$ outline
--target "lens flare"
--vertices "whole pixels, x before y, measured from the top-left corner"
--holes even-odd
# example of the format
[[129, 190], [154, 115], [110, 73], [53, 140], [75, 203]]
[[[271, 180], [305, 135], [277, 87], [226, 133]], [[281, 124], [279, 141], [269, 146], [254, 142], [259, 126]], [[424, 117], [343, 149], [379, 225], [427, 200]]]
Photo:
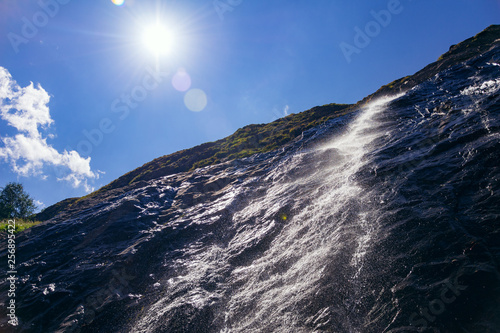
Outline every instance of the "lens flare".
[[113, 3], [114, 4], [118, 6], [119, 6], [123, 5], [125, 1], [123, 0], [111, 0]]
[[200, 89], [191, 89], [185, 94], [184, 101], [187, 108], [192, 111], [197, 112], [201, 111], [206, 107], [207, 103], [207, 97], [204, 91]]
[[187, 91], [191, 86], [191, 79], [189, 75], [184, 68], [180, 68], [174, 75], [172, 79], [172, 84], [175, 89], [182, 92]]

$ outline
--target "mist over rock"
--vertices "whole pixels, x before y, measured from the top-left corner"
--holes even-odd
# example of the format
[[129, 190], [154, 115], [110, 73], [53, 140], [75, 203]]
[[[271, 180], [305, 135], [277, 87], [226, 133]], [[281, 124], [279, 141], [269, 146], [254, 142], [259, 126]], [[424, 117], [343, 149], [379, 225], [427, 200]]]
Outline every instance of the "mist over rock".
[[[68, 199], [44, 210], [38, 217], [47, 221], [16, 235], [17, 276], [16, 311], [20, 324], [12, 328], [4, 315], [0, 319], [0, 330], [18, 332], [494, 332], [500, 330], [499, 211], [500, 204], [498, 154], [500, 150], [500, 26], [491, 26], [476, 36], [454, 46], [436, 62], [409, 77], [394, 81], [355, 105], [330, 104], [288, 116], [269, 124], [246, 126], [227, 138], [159, 158], [121, 177], [87, 197]], [[0, 260], [7, 262], [7, 243], [1, 242]], [[6, 283], [0, 292], [2, 303], [8, 299]], [[0, 274], [8, 276], [4, 265]]]

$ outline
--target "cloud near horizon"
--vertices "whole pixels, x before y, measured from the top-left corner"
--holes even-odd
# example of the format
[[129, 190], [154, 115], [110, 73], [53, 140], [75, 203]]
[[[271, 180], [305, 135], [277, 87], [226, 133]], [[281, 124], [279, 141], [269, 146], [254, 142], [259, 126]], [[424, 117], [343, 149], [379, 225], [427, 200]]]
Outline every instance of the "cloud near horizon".
[[85, 158], [81, 157], [78, 152], [65, 150], [61, 153], [47, 143], [47, 138], [53, 138], [51, 134], [43, 138], [40, 128], [46, 129], [54, 122], [51, 118], [48, 106], [50, 96], [39, 84], [35, 88], [32, 82], [26, 87], [20, 87], [12, 77], [8, 70], [0, 66], [0, 118], [10, 126], [16, 129], [18, 133], [13, 136], [5, 136], [0, 133], [0, 140], [3, 144], [0, 148], [0, 158], [11, 165], [12, 171], [21, 176], [40, 176], [44, 178], [49, 177], [43, 173], [46, 166], [57, 167], [58, 179], [70, 182], [76, 188], [82, 186], [88, 192], [94, 190], [87, 181], [99, 178], [99, 172], [92, 171], [90, 165], [91, 157]]

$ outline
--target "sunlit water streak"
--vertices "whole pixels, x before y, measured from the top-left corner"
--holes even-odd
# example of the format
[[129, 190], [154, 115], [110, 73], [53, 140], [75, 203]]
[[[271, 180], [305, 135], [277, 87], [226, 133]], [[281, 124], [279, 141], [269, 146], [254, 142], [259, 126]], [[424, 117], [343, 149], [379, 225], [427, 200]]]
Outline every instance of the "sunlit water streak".
[[[222, 289], [209, 293], [199, 288], [192, 289], [185, 297], [168, 303], [164, 298], [149, 310], [150, 316], [143, 319], [135, 329], [146, 332], [151, 321], [162, 317], [166, 311], [180, 305], [176, 302], [189, 303], [198, 308], [210, 303], [212, 299], [224, 298], [223, 332], [291, 332], [300, 332], [304, 323], [299, 321], [300, 304], [304, 299], [313, 298], [324, 275], [325, 266], [333, 257], [346, 255], [345, 268], [339, 263], [338, 270], [344, 270], [352, 291], [351, 299], [336, 310], [328, 306], [317, 311], [308, 320], [317, 326], [330, 311], [341, 311], [346, 305], [349, 311], [354, 311], [360, 300], [355, 292], [361, 292], [363, 287], [357, 278], [363, 268], [363, 258], [377, 229], [376, 222], [371, 206], [375, 199], [355, 182], [354, 175], [367, 162], [365, 154], [374, 140], [382, 134], [375, 116], [384, 110], [385, 105], [398, 96], [379, 100], [367, 105], [344, 133], [313, 149], [291, 156], [283, 161], [261, 181], [267, 186], [266, 195], [257, 198], [233, 215], [233, 224], [245, 220], [225, 250], [216, 245], [195, 255], [185, 267], [187, 274], [168, 281], [170, 290], [182, 289], [186, 284], [202, 279], [205, 274], [222, 270], [227, 263], [227, 253], [234, 253], [258, 243], [269, 234], [277, 233], [261, 256], [245, 265], [233, 269], [225, 283], [231, 289], [229, 294]], [[326, 154], [330, 156], [322, 168], [314, 170], [308, 168], [308, 162]], [[304, 169], [308, 171], [291, 180], [287, 177], [293, 169]], [[283, 206], [289, 207], [275, 218], [276, 212], [283, 210]]]
[[[298, 331], [301, 324], [294, 315], [294, 307], [305, 298], [313, 298], [322, 277], [323, 269], [332, 257], [348, 253], [350, 257], [349, 263], [354, 269], [339, 265], [338, 269], [351, 273], [350, 280], [355, 285], [357, 277], [363, 266], [363, 256], [377, 228], [369, 207], [371, 200], [369, 191], [364, 193], [353, 177], [363, 164], [366, 151], [375, 138], [381, 135], [375, 117], [393, 97], [371, 103], [349, 127], [345, 134], [335, 138], [317, 150], [333, 150], [327, 177], [323, 168], [289, 184], [273, 184], [269, 192], [297, 198], [294, 204], [296, 212], [292, 221], [285, 226], [268, 251], [249, 266], [233, 272], [232, 278], [246, 283], [229, 299], [229, 308], [235, 309], [234, 314], [239, 314], [243, 299], [254, 302], [254, 310], [247, 313], [244, 319], [231, 328], [231, 332], [243, 332], [260, 328], [271, 329], [275, 332], [289, 332], [292, 327]], [[246, 208], [245, 215], [260, 208], [268, 202], [281, 202], [279, 197], [265, 197]], [[319, 322], [331, 308], [326, 307], [318, 311], [319, 315], [309, 320]], [[264, 272], [274, 272], [269, 279], [262, 279]], [[304, 193], [305, 187], [312, 187], [310, 194]], [[309, 198], [308, 203], [300, 202], [300, 198]], [[230, 312], [228, 321], [232, 322]], [[363, 287], [354, 285], [354, 289]]]
[[[274, 332], [386, 332], [497, 332], [500, 327], [499, 229], [500, 173], [498, 162], [500, 123], [500, 67], [490, 63], [500, 55], [498, 47], [471, 61], [442, 72], [400, 96], [372, 102], [364, 108], [308, 130], [282, 149], [178, 174], [162, 176], [127, 188], [68, 218], [38, 225], [16, 238], [19, 281], [16, 304], [23, 332], [159, 332], [163, 333]], [[0, 331], [5, 323], [0, 317]]]

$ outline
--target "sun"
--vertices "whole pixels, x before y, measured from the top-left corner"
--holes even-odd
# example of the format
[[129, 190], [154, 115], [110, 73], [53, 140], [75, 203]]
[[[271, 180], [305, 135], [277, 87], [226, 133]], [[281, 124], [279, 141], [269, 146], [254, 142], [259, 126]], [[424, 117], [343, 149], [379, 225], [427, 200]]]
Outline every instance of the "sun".
[[168, 29], [163, 25], [158, 23], [153, 24], [144, 29], [142, 40], [147, 50], [157, 56], [161, 55], [165, 55], [171, 52], [174, 45], [174, 35], [172, 31]]

